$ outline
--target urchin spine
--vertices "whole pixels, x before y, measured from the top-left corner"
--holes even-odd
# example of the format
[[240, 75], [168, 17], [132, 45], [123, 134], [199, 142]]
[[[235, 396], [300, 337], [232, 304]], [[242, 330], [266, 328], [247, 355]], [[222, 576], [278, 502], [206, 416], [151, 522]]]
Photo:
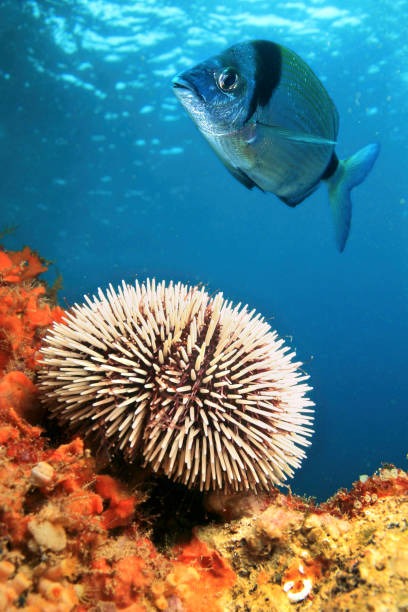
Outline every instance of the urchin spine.
[[273, 484], [280, 484], [298, 467], [305, 454], [301, 447], [309, 444], [312, 403], [304, 394], [310, 389], [304, 382], [308, 377], [299, 372], [299, 364], [292, 361], [293, 355], [262, 318], [239, 304], [234, 307], [219, 294], [210, 299], [203, 288], [149, 281], [131, 286], [123, 283], [116, 293], [111, 284], [105, 295], [100, 289], [93, 300], [86, 297], [86, 304], [75, 305], [63, 324], [55, 324], [42, 349], [43, 367], [40, 376], [41, 395], [52, 415], [62, 423], [74, 428], [82, 424], [84, 430], [106, 440], [114, 450], [121, 451], [130, 463], [140, 457], [155, 471], [160, 471], [190, 487], [197, 486], [201, 489], [267, 489]]

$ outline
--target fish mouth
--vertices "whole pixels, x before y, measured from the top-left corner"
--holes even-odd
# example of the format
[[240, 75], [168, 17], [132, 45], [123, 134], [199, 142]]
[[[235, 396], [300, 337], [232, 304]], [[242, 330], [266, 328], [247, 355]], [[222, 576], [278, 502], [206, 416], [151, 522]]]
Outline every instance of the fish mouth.
[[177, 88], [190, 90], [192, 89], [192, 85], [185, 80], [179, 77], [175, 77], [172, 82], [173, 88]]
[[190, 95], [195, 97], [203, 101], [203, 98], [196, 87], [192, 82], [181, 76], [176, 76], [172, 81], [173, 90], [177, 90], [175, 95], [182, 97]]

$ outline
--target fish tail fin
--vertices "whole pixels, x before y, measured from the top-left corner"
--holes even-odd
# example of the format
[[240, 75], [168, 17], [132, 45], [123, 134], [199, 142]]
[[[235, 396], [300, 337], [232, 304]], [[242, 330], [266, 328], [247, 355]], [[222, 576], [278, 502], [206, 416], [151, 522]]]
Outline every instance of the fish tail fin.
[[336, 243], [340, 252], [343, 251], [349, 234], [352, 209], [352, 205], [350, 193], [353, 188], [362, 183], [372, 168], [377, 158], [380, 149], [379, 144], [369, 144], [347, 159], [339, 161], [338, 167], [334, 173], [327, 181], [329, 196], [329, 202], [334, 222]]

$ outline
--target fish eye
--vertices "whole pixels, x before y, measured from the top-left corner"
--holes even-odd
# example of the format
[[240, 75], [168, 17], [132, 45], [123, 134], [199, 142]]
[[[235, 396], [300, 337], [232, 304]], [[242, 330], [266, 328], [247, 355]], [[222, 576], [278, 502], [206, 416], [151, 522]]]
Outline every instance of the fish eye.
[[239, 75], [237, 71], [231, 67], [227, 67], [218, 75], [217, 80], [217, 84], [221, 91], [225, 92], [229, 92], [235, 89], [239, 82]]

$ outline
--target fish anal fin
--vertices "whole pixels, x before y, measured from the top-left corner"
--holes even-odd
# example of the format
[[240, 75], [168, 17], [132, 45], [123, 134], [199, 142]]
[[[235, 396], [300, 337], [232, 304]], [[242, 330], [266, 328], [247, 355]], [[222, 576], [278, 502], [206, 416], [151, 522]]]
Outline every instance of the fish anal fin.
[[294, 208], [304, 200], [306, 196], [301, 199], [297, 200], [292, 199], [284, 197], [278, 196], [280, 200], [286, 204], [288, 206]]
[[229, 164], [226, 164], [224, 160], [223, 161], [225, 166], [232, 175], [242, 184], [249, 189], [256, 187], [262, 191], [265, 191], [261, 187], [248, 176], [243, 170], [238, 167], [233, 166]]
[[299, 195], [300, 196], [292, 197], [278, 196], [280, 200], [290, 207], [295, 207], [301, 203], [308, 197], [318, 188], [320, 181], [310, 187], [307, 191], [306, 191]]

